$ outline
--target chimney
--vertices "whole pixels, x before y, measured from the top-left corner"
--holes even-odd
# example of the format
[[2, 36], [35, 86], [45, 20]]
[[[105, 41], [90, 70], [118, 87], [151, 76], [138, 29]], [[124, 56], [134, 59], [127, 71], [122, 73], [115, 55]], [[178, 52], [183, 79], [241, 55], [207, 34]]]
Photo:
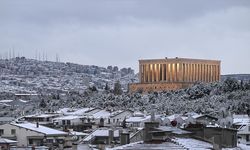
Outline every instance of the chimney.
[[39, 122], [37, 120], [36, 125], [36, 127], [39, 128]]
[[121, 133], [120, 136], [120, 143], [121, 145], [125, 145], [130, 143], [130, 140], [129, 135], [131, 134], [127, 133]]
[[108, 129], [109, 139], [109, 143], [110, 145], [113, 140], [114, 136], [114, 132], [111, 128], [109, 131]]

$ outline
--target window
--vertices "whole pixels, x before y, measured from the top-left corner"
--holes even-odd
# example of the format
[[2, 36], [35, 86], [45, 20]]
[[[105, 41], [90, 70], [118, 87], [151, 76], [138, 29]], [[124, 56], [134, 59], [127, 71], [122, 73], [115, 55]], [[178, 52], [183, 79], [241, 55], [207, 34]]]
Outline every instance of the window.
[[32, 145], [33, 144], [33, 140], [31, 139], [29, 139], [29, 145]]
[[62, 125], [65, 125], [65, 120], [62, 120]]
[[249, 135], [246, 135], [246, 140], [248, 143], [249, 139]]
[[113, 119], [113, 123], [115, 123], [115, 119]]
[[11, 135], [16, 135], [16, 130], [15, 129], [11, 129]]
[[67, 125], [70, 125], [71, 123], [71, 121], [69, 120], [67, 120]]
[[49, 143], [53, 143], [53, 139], [47, 139], [46, 142]]
[[4, 130], [2, 129], [0, 129], [0, 136], [4, 134]]

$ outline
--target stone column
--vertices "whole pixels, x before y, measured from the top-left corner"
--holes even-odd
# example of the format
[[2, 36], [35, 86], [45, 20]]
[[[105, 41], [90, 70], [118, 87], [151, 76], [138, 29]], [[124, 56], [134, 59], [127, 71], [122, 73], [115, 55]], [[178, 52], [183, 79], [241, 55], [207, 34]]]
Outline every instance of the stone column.
[[212, 79], [211, 79], [213, 83], [214, 81], [214, 65], [211, 65], [212, 75]]
[[161, 72], [162, 70], [161, 74], [162, 72], [161, 77], [161, 81], [164, 81], [165, 80], [164, 76], [165, 78], [164, 74], [165, 72], [165, 68], [164, 64], [161, 64]]
[[171, 66], [172, 70], [172, 82], [175, 82], [176, 80], [176, 72], [175, 63], [172, 63], [172, 68]]
[[195, 75], [196, 73], [195, 77], [195, 81], [198, 81], [198, 64], [195, 64]]
[[186, 73], [185, 72], [186, 67], [184, 62], [183, 65], [183, 76], [182, 74], [183, 78], [183, 82], [187, 82], [185, 80]]
[[178, 82], [179, 80], [179, 69], [178, 71], [179, 67], [178, 69], [178, 63], [175, 63], [175, 81]]
[[185, 73], [186, 74], [185, 77], [185, 81], [188, 82], [189, 82], [189, 75], [188, 68], [189, 70], [188, 65], [189, 64], [185, 64], [186, 68], [184, 69], [186, 70]]
[[156, 74], [157, 78], [156, 77], [157, 80], [155, 81], [159, 82], [160, 80], [160, 64], [156, 64], [156, 66], [157, 70], [156, 68], [157, 72], [156, 70], [157, 76]]
[[145, 69], [146, 73], [145, 76], [146, 74], [145, 78], [146, 82], [149, 82], [149, 73], [148, 64], [145, 64]]
[[151, 64], [151, 73], [152, 79], [151, 77], [151, 82], [154, 82], [154, 64]]
[[170, 76], [170, 82], [173, 82], [173, 66], [171, 62], [170, 65], [169, 70], [170, 74], [169, 72]]
[[189, 64], [189, 82], [192, 82], [192, 64]]
[[207, 73], [208, 75], [207, 70], [207, 64], [205, 64], [205, 82], [207, 82]]
[[186, 81], [189, 82], [190, 82], [189, 77], [190, 74], [189, 69], [189, 64], [186, 64]]
[[197, 81], [196, 80], [196, 64], [193, 64], [193, 82]]
[[142, 71], [141, 67], [142, 65], [140, 63], [139, 68], [139, 80], [140, 84], [142, 81]]
[[158, 82], [161, 81], [161, 64], [158, 64]]
[[201, 81], [201, 64], [198, 64], [198, 80]]
[[208, 71], [207, 76], [207, 82], [210, 82], [210, 68], [209, 70], [210, 66], [211, 65], [207, 65], [207, 73]]
[[169, 72], [168, 74], [169, 67], [167, 62], [166, 65], [166, 71], [165, 69], [166, 73], [166, 82], [169, 82], [169, 79], [168, 81], [169, 77]]
[[143, 75], [143, 83], [147, 82], [146, 81], [146, 69], [145, 64], [142, 65]]
[[148, 81], [151, 82], [152, 82], [152, 71], [151, 64], [148, 64]]
[[218, 82], [220, 79], [220, 69], [219, 65], [217, 65], [218, 71]]
[[171, 64], [169, 63], [166, 65], [168, 66], [167, 73], [168, 78], [168, 82], [170, 82], [171, 78]]
[[210, 65], [210, 82], [214, 81], [213, 80], [213, 75], [212, 77], [213, 74], [212, 65]]
[[179, 78], [178, 76], [179, 82], [183, 82], [183, 63], [179, 63]]
[[203, 70], [203, 64], [201, 64], [200, 68], [201, 66], [201, 80], [203, 83], [204, 79], [204, 75], [203, 77], [204, 73], [203, 75], [204, 68]]

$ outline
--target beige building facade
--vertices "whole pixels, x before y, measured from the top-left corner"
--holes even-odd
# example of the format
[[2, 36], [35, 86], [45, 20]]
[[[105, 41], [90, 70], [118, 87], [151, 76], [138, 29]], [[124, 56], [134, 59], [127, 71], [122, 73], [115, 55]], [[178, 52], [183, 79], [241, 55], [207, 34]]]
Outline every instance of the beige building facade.
[[220, 80], [220, 67], [221, 62], [217, 60], [190, 59], [186, 58], [167, 58], [163, 59], [157, 59], [143, 60], [139, 60], [139, 83], [130, 84], [128, 89], [132, 92], [140, 91], [141, 90], [145, 92], [154, 91], [171, 90], [175, 90], [188, 87], [196, 82], [206, 82], [204, 83], [212, 82], [216, 82]]

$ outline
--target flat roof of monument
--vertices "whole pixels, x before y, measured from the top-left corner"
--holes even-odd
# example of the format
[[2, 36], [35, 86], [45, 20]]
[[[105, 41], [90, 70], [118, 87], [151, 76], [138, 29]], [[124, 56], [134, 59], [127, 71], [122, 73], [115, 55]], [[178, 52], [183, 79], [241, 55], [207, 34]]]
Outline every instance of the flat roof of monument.
[[166, 57], [162, 59], [140, 59], [139, 62], [142, 63], [158, 62], [177, 62], [175, 61], [182, 62], [192, 62], [196, 63], [198, 62], [202, 63], [200, 62], [207, 63], [215, 63], [219, 64], [221, 62], [220, 60], [216, 60], [202, 59], [186, 58], [181, 58], [179, 57], [171, 58]]

